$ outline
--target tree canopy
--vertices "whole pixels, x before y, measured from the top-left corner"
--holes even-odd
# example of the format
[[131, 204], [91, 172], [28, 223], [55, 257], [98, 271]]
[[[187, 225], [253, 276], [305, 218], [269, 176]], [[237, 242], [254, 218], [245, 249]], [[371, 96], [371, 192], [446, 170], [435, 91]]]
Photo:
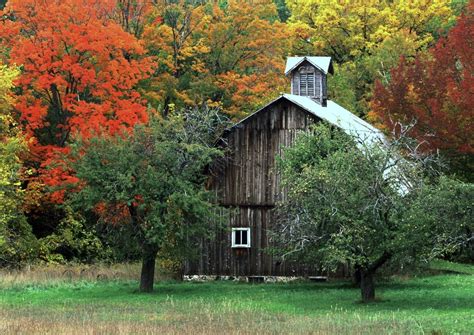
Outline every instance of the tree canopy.
[[84, 142], [78, 142], [73, 148], [72, 167], [80, 181], [78, 192], [74, 194], [72, 200], [80, 208], [93, 210], [111, 225], [130, 225], [132, 229], [131, 239], [137, 242], [142, 252], [142, 269], [140, 291], [150, 292], [153, 288], [154, 271], [157, 252], [172, 238], [177, 243], [183, 243], [189, 251], [193, 250], [192, 245], [194, 236], [205, 233], [210, 226], [207, 221], [212, 217], [213, 206], [210, 202], [211, 198], [204, 188], [205, 177], [204, 170], [221, 152], [212, 146], [219, 128], [218, 115], [213, 110], [193, 111], [171, 114], [168, 119], [153, 118], [147, 126], [142, 125], [136, 126], [133, 133], [123, 132], [111, 137], [94, 137]]
[[[472, 198], [474, 189], [471, 184], [463, 185], [456, 182], [444, 182], [439, 188], [426, 179], [426, 172], [432, 161], [421, 155], [412, 141], [403, 134], [389, 143], [368, 143], [356, 138], [352, 138], [339, 130], [320, 124], [309, 133], [300, 135], [293, 147], [285, 149], [279, 164], [284, 185], [288, 190], [288, 199], [281, 203], [273, 237], [281, 244], [281, 255], [311, 262], [318, 262], [328, 269], [334, 269], [342, 264], [351, 264], [360, 280], [362, 301], [369, 301], [375, 298], [373, 276], [379, 268], [389, 261], [406, 262], [410, 260], [442, 255], [451, 247], [466, 243], [464, 228], [474, 229], [470, 220], [473, 208], [468, 203]], [[444, 221], [445, 215], [442, 208], [432, 209], [428, 217], [425, 212], [428, 199], [442, 202], [442, 196], [448, 208], [446, 212], [458, 219]]]
[[21, 64], [22, 71], [16, 82], [18, 89], [15, 107], [24, 130], [30, 148], [31, 158], [42, 182], [52, 186], [68, 180], [70, 176], [69, 172], [56, 169], [46, 169], [47, 165], [54, 160], [59, 152], [65, 152], [72, 135], [79, 134], [84, 137], [90, 136], [91, 132], [105, 131], [112, 134], [147, 121], [146, 107], [143, 99], [134, 88], [140, 80], [144, 79], [151, 70], [151, 63], [145, 56], [145, 50], [142, 43], [133, 36], [127, 33], [106, 15], [113, 9], [114, 1], [97, 2], [92, 0], [37, 1], [29, 0], [23, 1], [10, 0], [1, 15], [5, 18], [0, 22], [0, 38], [10, 64]]
[[474, 3], [469, 8], [459, 19], [457, 23], [449, 32], [447, 36], [442, 38], [425, 54], [421, 54], [413, 61], [402, 58], [398, 66], [392, 69], [390, 73], [390, 79], [388, 83], [377, 82], [372, 103], [372, 118], [379, 121], [385, 127], [391, 129], [396, 122], [406, 123], [416, 122], [412, 135], [420, 140], [428, 150], [441, 150], [451, 160], [453, 171], [472, 181], [472, 172], [474, 165], [474, 67], [474, 57], [471, 49], [474, 42]]
[[222, 6], [215, 2], [200, 1], [196, 3], [182, 0], [177, 2], [157, 1], [151, 10], [150, 23], [145, 26], [143, 38], [150, 52], [158, 61], [158, 67], [147, 94], [150, 100], [167, 108], [168, 104], [174, 104], [179, 107], [186, 105], [201, 105], [205, 103], [211, 106], [221, 106], [226, 113], [236, 118], [244, 116], [274, 96], [278, 91], [283, 89], [286, 83], [282, 75], [285, 56], [289, 46], [286, 26], [278, 21], [276, 8], [271, 0], [249, 1], [228, 1]]

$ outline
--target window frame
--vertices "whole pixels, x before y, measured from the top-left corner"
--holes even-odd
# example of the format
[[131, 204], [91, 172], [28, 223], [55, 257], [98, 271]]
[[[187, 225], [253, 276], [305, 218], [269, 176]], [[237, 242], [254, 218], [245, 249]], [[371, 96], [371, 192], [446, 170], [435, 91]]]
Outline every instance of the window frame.
[[[231, 248], [251, 248], [251, 228], [249, 227], [233, 227], [231, 233]], [[240, 232], [241, 235], [244, 230], [247, 234], [247, 243], [245, 244], [241, 244], [243, 243], [237, 244], [235, 242], [236, 238], [236, 232]]]

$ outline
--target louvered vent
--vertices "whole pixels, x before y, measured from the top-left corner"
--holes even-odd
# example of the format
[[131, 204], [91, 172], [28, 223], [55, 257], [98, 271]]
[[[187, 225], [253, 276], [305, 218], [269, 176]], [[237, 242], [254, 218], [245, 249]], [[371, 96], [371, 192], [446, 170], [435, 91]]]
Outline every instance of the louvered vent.
[[299, 91], [301, 96], [315, 96], [315, 78], [314, 73], [302, 73], [300, 76], [300, 89]]

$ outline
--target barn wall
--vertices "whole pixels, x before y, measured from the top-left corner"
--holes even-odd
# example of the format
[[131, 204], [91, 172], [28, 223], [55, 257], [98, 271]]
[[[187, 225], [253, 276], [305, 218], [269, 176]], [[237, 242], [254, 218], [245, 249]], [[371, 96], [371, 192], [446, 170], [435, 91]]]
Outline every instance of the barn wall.
[[[317, 120], [314, 116], [284, 99], [280, 100], [235, 126], [227, 136], [229, 150], [224, 161], [219, 162], [219, 168], [214, 169], [215, 176], [211, 180], [211, 187], [216, 193], [218, 201], [223, 208], [222, 215], [224, 227], [215, 229], [216, 237], [203, 242], [200, 260], [187, 264], [186, 272], [190, 274], [233, 275], [300, 275], [316, 273], [317, 269], [300, 264], [280, 263], [265, 251], [269, 246], [269, 231], [274, 221], [273, 209], [277, 202], [285, 199], [285, 193], [280, 184], [280, 179], [275, 166], [276, 156], [282, 154], [282, 148], [292, 144], [298, 133], [305, 130]], [[251, 227], [251, 249], [231, 249], [231, 227]]]
[[227, 161], [219, 175], [214, 178], [212, 188], [217, 191], [218, 198], [220, 203], [227, 206], [244, 205], [254, 205], [272, 206], [284, 196], [280, 187], [280, 180], [275, 169], [275, 156], [282, 154], [282, 148], [291, 144], [299, 132], [307, 129], [310, 124], [314, 123], [315, 117], [284, 100], [262, 111], [242, 124], [237, 125], [228, 137], [229, 153], [226, 157]]

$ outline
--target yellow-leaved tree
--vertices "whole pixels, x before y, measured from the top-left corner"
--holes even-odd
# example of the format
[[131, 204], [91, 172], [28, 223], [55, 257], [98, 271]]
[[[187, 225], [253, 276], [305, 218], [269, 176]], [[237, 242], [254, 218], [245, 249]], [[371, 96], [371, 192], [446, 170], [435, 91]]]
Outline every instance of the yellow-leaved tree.
[[288, 0], [287, 4], [292, 13], [289, 24], [293, 37], [292, 53], [300, 55], [312, 54], [332, 56], [337, 65], [335, 76], [331, 78], [329, 94], [348, 108], [362, 115], [367, 113], [374, 81], [378, 79], [384, 81], [389, 80], [389, 70], [397, 64], [401, 55], [410, 58], [423, 51], [434, 42], [437, 36], [455, 22], [455, 14], [451, 0], [368, 0], [364, 1], [342, 0]]
[[21, 162], [20, 155], [25, 149], [22, 136], [17, 124], [11, 113], [13, 100], [10, 94], [13, 87], [13, 82], [19, 73], [18, 69], [0, 63], [0, 266], [17, 267], [22, 265], [34, 257], [37, 246], [36, 238], [32, 234], [31, 228], [28, 224], [22, 210], [22, 203], [23, 193], [21, 187]]

